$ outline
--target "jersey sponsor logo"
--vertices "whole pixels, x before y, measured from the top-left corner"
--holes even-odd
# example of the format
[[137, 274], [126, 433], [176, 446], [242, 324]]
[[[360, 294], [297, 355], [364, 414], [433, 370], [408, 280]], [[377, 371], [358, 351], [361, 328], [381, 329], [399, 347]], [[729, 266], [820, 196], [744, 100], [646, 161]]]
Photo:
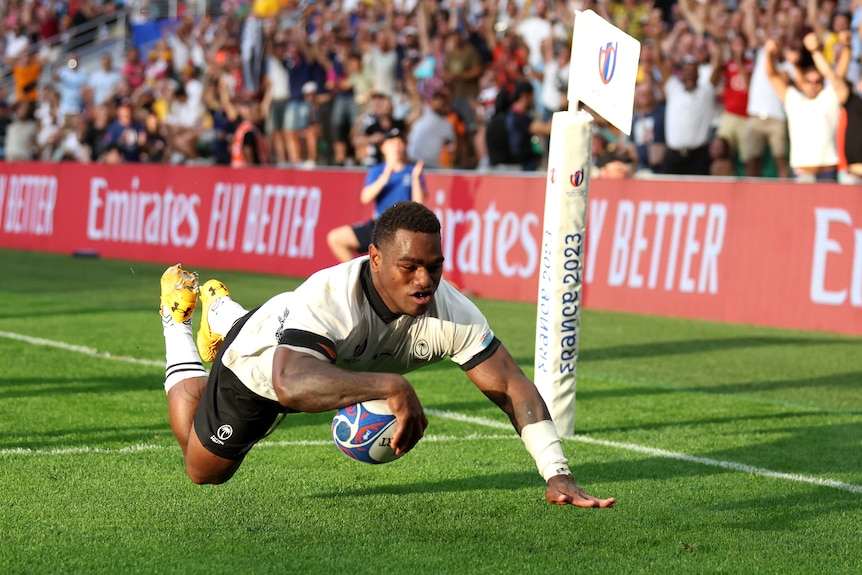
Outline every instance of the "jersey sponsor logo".
[[211, 441], [219, 445], [224, 445], [226, 440], [230, 438], [233, 433], [233, 429], [231, 425], [227, 424], [222, 424], [217, 430], [210, 438]]
[[487, 347], [493, 339], [493, 333], [489, 327], [483, 334], [480, 341], [482, 347]]

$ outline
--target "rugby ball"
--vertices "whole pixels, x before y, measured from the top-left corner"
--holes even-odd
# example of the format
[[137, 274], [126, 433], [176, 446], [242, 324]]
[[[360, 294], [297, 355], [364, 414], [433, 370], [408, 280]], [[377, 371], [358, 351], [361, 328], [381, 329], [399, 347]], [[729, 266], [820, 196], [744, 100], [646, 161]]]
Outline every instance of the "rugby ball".
[[397, 429], [397, 420], [389, 409], [385, 400], [370, 400], [345, 407], [338, 410], [332, 421], [332, 436], [335, 443], [342, 453], [355, 460], [371, 464], [387, 463], [399, 457], [390, 446], [391, 440]]

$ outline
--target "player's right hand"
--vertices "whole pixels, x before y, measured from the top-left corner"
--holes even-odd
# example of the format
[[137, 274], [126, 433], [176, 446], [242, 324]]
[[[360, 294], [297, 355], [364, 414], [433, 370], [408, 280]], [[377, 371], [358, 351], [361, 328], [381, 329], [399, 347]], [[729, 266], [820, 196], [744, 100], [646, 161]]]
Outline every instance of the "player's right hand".
[[411, 450], [424, 435], [424, 431], [428, 424], [427, 417], [415, 391], [405, 378], [404, 384], [399, 392], [386, 398], [388, 406], [395, 416], [398, 422], [398, 428], [392, 439], [391, 446], [397, 455], [401, 455]]

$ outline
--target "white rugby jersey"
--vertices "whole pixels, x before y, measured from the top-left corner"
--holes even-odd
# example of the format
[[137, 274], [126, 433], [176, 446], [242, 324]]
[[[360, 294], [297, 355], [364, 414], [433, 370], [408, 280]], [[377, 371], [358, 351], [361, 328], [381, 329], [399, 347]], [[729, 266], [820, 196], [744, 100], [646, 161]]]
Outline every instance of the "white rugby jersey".
[[225, 351], [222, 361], [251, 391], [278, 402], [272, 383], [273, 355], [278, 344], [305, 352], [349, 370], [385, 372], [403, 374], [449, 357], [464, 370], [471, 369], [489, 357], [500, 344], [484, 316], [470, 300], [445, 281], [441, 282], [426, 313], [417, 317], [395, 314], [388, 310], [373, 286], [368, 256], [316, 272], [294, 291], [276, 295], [254, 312]]

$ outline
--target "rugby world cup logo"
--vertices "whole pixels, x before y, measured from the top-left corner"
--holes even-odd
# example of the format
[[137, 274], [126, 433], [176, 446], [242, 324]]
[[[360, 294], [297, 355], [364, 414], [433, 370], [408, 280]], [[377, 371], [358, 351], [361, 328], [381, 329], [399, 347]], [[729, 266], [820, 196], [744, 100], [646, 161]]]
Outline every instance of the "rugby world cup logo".
[[583, 184], [585, 176], [585, 172], [583, 168], [582, 168], [570, 175], [570, 183], [573, 187], [578, 188]]
[[617, 61], [617, 51], [618, 43], [614, 42], [608, 42], [606, 46], [599, 51], [599, 69], [601, 81], [606, 85], [609, 84], [613, 77]]

